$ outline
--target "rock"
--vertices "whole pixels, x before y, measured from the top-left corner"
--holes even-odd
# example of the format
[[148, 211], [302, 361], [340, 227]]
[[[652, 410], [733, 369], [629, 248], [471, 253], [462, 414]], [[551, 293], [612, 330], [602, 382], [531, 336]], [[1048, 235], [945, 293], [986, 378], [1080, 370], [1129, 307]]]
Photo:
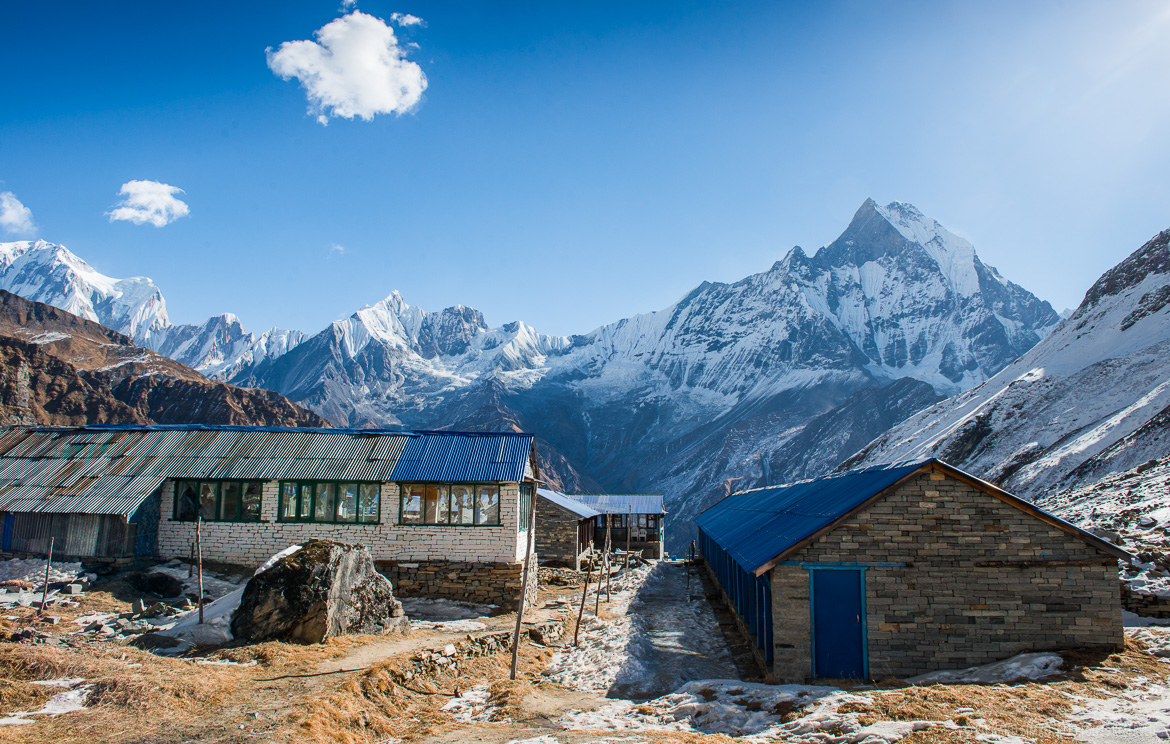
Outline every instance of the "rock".
[[145, 633], [134, 638], [129, 644], [144, 650], [171, 649], [180, 646], [184, 642], [175, 638], [154, 633]]
[[131, 612], [135, 614], [142, 614], [145, 610], [145, 601], [140, 598], [132, 601], [131, 607]]
[[1145, 516], [1140, 518], [1137, 522], [1138, 526], [1143, 529], [1151, 529], [1157, 526], [1157, 520], [1149, 516]]
[[69, 583], [61, 589], [61, 594], [68, 595], [79, 595], [83, 593], [84, 589], [80, 583]]
[[1113, 530], [1098, 527], [1090, 530], [1090, 533], [1094, 535], [1110, 542], [1116, 545], [1121, 545], [1123, 541], [1119, 533]]
[[394, 597], [390, 581], [377, 572], [369, 551], [361, 545], [349, 545], [326, 540], [310, 540], [298, 551], [281, 559], [268, 570], [250, 579], [244, 589], [240, 604], [232, 619], [232, 634], [238, 639], [259, 642], [274, 640], [301, 643], [318, 643], [328, 638], [348, 634], [381, 634], [408, 629], [409, 621], [401, 611], [401, 605]]
[[156, 572], [132, 572], [126, 576], [126, 580], [133, 586], [140, 591], [166, 598], [178, 597], [182, 595], [185, 587], [182, 582], [167, 574]]
[[456, 652], [456, 647], [452, 644], [447, 644], [442, 651], [442, 656], [447, 657], [453, 656]]

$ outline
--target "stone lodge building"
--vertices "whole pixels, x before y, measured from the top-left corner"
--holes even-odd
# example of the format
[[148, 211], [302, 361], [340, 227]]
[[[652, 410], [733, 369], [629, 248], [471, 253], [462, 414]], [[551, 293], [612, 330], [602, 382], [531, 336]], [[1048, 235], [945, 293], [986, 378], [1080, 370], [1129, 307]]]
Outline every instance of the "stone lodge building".
[[537, 489], [536, 531], [535, 551], [543, 561], [554, 562], [579, 571], [583, 555], [592, 547], [595, 531], [595, 519], [601, 513], [571, 497], [550, 489], [541, 488]]
[[570, 497], [601, 513], [595, 519], [594, 548], [604, 551], [607, 529], [610, 535], [612, 549], [624, 550], [628, 546], [633, 551], [639, 551], [646, 559], [661, 559], [665, 557], [664, 546], [665, 520], [666, 514], [663, 494], [575, 494]]
[[532, 435], [270, 427], [158, 426], [15, 427], [0, 431], [0, 515], [4, 521], [0, 550], [10, 554], [45, 554], [52, 536], [60, 558], [122, 560], [137, 556], [190, 557], [199, 517], [204, 560], [255, 568], [278, 551], [315, 537], [365, 545], [401, 596], [425, 595], [508, 605], [517, 601], [530, 516], [539, 471]]
[[820, 678], [881, 679], [984, 664], [1025, 652], [1091, 647], [1118, 650], [1124, 642], [1117, 560], [1133, 560], [1128, 553], [991, 485], [936, 460], [860, 470], [790, 485], [738, 492], [698, 516], [699, 549], [743, 629], [753, 639], [758, 662], [776, 682], [800, 682]]

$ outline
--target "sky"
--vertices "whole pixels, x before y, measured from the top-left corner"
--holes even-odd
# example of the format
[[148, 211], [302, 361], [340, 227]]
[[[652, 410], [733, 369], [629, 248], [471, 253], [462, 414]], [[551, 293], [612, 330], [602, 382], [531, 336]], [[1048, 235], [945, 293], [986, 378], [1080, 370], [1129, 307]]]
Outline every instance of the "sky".
[[404, 0], [203, 2], [53, 2], [0, 4], [0, 58], [6, 71], [0, 119], [0, 240], [39, 238], [65, 245], [104, 274], [151, 277], [164, 293], [172, 322], [197, 322], [230, 311], [256, 332], [275, 326], [314, 332], [397, 289], [408, 303], [433, 311], [459, 303], [480, 309], [492, 326], [520, 319], [543, 332], [568, 335], [669, 305], [702, 281], [733, 281], [768, 268], [797, 244], [810, 252], [836, 238], [865, 199], [909, 202], [974, 244], [982, 260], [1060, 309], [1075, 307], [1096, 278], [1170, 223], [1170, 5], [1163, 2], [636, 2], [433, 3]]

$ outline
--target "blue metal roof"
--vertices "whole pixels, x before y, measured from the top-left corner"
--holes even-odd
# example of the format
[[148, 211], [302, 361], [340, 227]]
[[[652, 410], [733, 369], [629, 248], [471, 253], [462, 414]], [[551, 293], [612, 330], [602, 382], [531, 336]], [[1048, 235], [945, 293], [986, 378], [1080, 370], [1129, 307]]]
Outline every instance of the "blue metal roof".
[[602, 513], [568, 495], [548, 489], [538, 489], [538, 495], [543, 498], [583, 518], [589, 518], [598, 516]]
[[576, 494], [571, 497], [603, 513], [616, 514], [666, 514], [663, 495], [637, 494]]
[[534, 435], [509, 433], [452, 433], [442, 432], [432, 436], [415, 437], [408, 440], [394, 467], [390, 480], [400, 482], [518, 482], [523, 480], [534, 441]]
[[695, 520], [696, 525], [723, 548], [742, 568], [751, 573], [931, 461], [876, 467], [783, 486], [763, 488], [735, 493], [701, 513]]

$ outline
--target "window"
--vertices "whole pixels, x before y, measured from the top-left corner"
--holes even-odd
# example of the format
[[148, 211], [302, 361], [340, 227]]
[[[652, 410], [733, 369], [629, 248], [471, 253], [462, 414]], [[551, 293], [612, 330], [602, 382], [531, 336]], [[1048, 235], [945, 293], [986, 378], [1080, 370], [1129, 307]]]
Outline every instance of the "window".
[[282, 522], [349, 523], [377, 524], [380, 520], [380, 483], [284, 481], [280, 483], [278, 518]]
[[533, 496], [533, 488], [532, 484], [522, 484], [520, 487], [520, 502], [519, 531], [526, 531], [529, 527], [531, 515]]
[[400, 484], [400, 524], [429, 525], [500, 526], [499, 484]]
[[260, 521], [260, 516], [262, 485], [261, 481], [215, 481], [177, 480], [175, 488], [174, 518], [179, 521], [194, 521], [199, 516], [205, 521]]

